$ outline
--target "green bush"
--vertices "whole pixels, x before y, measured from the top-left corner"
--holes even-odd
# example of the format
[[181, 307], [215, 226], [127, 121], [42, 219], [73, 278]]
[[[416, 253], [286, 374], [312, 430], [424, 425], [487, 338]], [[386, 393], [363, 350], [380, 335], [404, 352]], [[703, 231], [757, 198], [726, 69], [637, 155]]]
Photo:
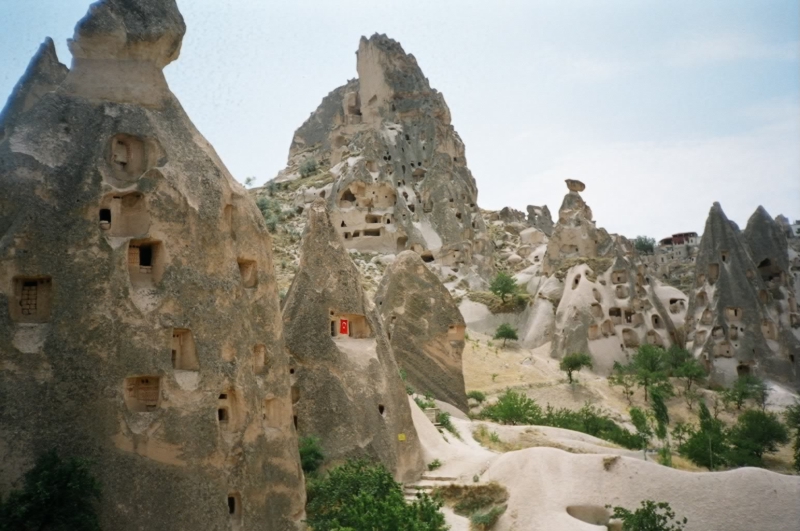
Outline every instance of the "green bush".
[[726, 457], [729, 453], [729, 446], [722, 421], [712, 417], [705, 403], [700, 402], [699, 418], [700, 424], [699, 429], [689, 432], [686, 441], [678, 449], [679, 453], [697, 465], [705, 467], [711, 470], [724, 466], [727, 462]]
[[796, 472], [800, 473], [800, 400], [795, 399], [795, 404], [788, 407], [784, 413], [785, 420], [790, 430], [794, 430], [793, 456], [794, 460], [793, 465]]
[[473, 390], [467, 393], [467, 398], [471, 398], [474, 399], [480, 403], [484, 402], [486, 398], [486, 395], [482, 392], [477, 390]]
[[301, 437], [299, 443], [299, 450], [302, 469], [306, 474], [316, 472], [323, 462], [324, 460], [324, 455], [319, 444], [319, 438], [312, 436], [308, 436], [304, 437]]
[[483, 513], [476, 513], [471, 516], [470, 521], [474, 529], [481, 531], [485, 531], [491, 529], [496, 523], [499, 518], [505, 511], [506, 507], [504, 506], [497, 507], [494, 507], [488, 511]]
[[427, 465], [428, 470], [431, 471], [435, 470], [441, 467], [443, 463], [438, 459], [436, 459]]
[[747, 374], [738, 377], [731, 388], [721, 391], [721, 396], [724, 402], [735, 404], [737, 410], [741, 410], [746, 401], [750, 399], [755, 399], [760, 405], [764, 406], [768, 397], [769, 391], [764, 381], [757, 377], [752, 375]]
[[309, 176], [313, 174], [317, 171], [317, 163], [315, 159], [311, 158], [306, 158], [300, 165], [299, 170], [300, 176], [304, 178]]
[[777, 451], [779, 445], [789, 443], [789, 432], [774, 413], [757, 410], [749, 410], [742, 413], [737, 420], [736, 424], [728, 431], [728, 438], [731, 446], [728, 458], [728, 464], [735, 466], [763, 466], [763, 454]]
[[492, 281], [489, 288], [492, 293], [501, 298], [501, 302], [505, 302], [506, 296], [511, 295], [517, 292], [519, 288], [514, 278], [510, 275], [501, 271], [496, 276]]
[[560, 370], [567, 373], [569, 384], [573, 383], [573, 372], [578, 371], [585, 367], [589, 369], [593, 367], [591, 355], [583, 353], [573, 353], [565, 356], [560, 363]]
[[418, 493], [415, 501], [409, 504], [405, 501], [401, 484], [394, 481], [390, 472], [379, 464], [372, 464], [359, 460], [349, 460], [345, 464], [333, 469], [323, 478], [308, 484], [307, 523], [314, 531], [340, 531], [344, 529], [361, 530], [434, 531], [445, 531], [447, 527], [443, 514], [439, 510], [442, 504], [423, 493]]
[[22, 490], [11, 491], [5, 500], [0, 499], [0, 531], [30, 531], [47, 530], [70, 531], [100, 531], [99, 521], [95, 511], [95, 503], [100, 500], [101, 490], [100, 484], [91, 474], [89, 460], [72, 458], [62, 461], [54, 450], [39, 457], [32, 469], [25, 474]]
[[265, 196], [261, 196], [255, 201], [264, 218], [269, 231], [273, 233], [277, 230], [278, 225], [284, 218], [279, 202], [275, 199]]
[[455, 436], [456, 438], [461, 439], [460, 435], [458, 431], [453, 424], [451, 420], [451, 415], [446, 412], [438, 412], [436, 418], [437, 418], [437, 422], [443, 428]]
[[637, 509], [632, 512], [622, 507], [614, 507], [611, 517], [622, 521], [622, 531], [682, 531], [688, 520], [686, 518], [675, 520], [675, 515], [668, 503], [662, 502], [657, 503], [651, 500], [645, 500], [641, 502], [641, 508]]
[[542, 411], [540, 406], [532, 399], [523, 394], [512, 389], [508, 389], [501, 395], [496, 403], [486, 406], [482, 412], [482, 417], [504, 424], [518, 425], [525, 424], [535, 424], [542, 419]]
[[413, 398], [417, 404], [423, 411], [426, 409], [435, 408], [436, 406], [434, 401], [421, 398], [417, 396]]
[[492, 339], [503, 339], [503, 347], [504, 347], [508, 339], [514, 340], [518, 340], [517, 330], [510, 325], [511, 324], [503, 323], [498, 326]]

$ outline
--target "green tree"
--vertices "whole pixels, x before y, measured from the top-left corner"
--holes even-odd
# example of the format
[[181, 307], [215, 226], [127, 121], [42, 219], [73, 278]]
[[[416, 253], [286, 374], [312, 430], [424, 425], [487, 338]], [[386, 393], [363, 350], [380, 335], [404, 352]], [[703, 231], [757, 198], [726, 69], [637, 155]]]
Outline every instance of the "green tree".
[[700, 402], [699, 418], [700, 424], [698, 429], [690, 434], [679, 450], [680, 454], [686, 457], [698, 466], [703, 466], [711, 470], [724, 466], [726, 462], [725, 458], [729, 452], [729, 446], [727, 441], [723, 423], [712, 416], [704, 402]]
[[779, 445], [789, 442], [789, 432], [774, 413], [757, 410], [747, 410], [740, 415], [736, 423], [729, 432], [728, 436], [731, 446], [728, 458], [729, 464], [736, 466], [763, 466], [763, 454], [777, 451]]
[[269, 231], [273, 233], [277, 230], [278, 223], [282, 221], [284, 217], [279, 202], [275, 199], [265, 196], [261, 196], [255, 201], [264, 218]]
[[565, 356], [560, 363], [560, 370], [567, 373], [569, 383], [573, 384], [573, 372], [578, 371], [585, 367], [590, 369], [593, 367], [591, 355], [583, 353], [573, 353]]
[[634, 240], [634, 246], [636, 250], [640, 253], [647, 254], [653, 254], [655, 245], [656, 242], [654, 238], [642, 235], [638, 235]]
[[639, 437], [645, 460], [647, 460], [647, 449], [650, 441], [653, 435], [653, 431], [648, 420], [646, 413], [639, 408], [634, 407], [629, 410], [632, 423], [637, 431], [637, 436]]
[[503, 347], [505, 347], [507, 339], [516, 340], [518, 339], [517, 330], [510, 325], [511, 324], [503, 323], [498, 326], [492, 339], [503, 339]]
[[668, 409], [666, 402], [670, 395], [669, 389], [659, 385], [659, 387], [654, 387], [651, 393], [651, 405], [652, 415], [655, 422], [655, 426], [654, 433], [661, 443], [660, 458], [661, 465], [672, 466], [672, 460], [670, 444], [668, 437], [668, 428], [670, 421]]
[[668, 503], [662, 502], [657, 503], [651, 500], [645, 500], [641, 502], [641, 507], [632, 512], [622, 507], [614, 507], [611, 517], [622, 521], [622, 531], [683, 531], [684, 527], [689, 520], [686, 518], [676, 520], [675, 514]]
[[685, 349], [680, 347], [677, 345], [671, 345], [664, 353], [664, 361], [670, 376], [676, 376], [679, 369], [682, 365], [693, 358], [690, 352]]
[[685, 441], [694, 431], [691, 425], [689, 425], [683, 422], [677, 422], [672, 430], [671, 435], [673, 439], [677, 441], [678, 447], [679, 452]]
[[95, 504], [100, 500], [101, 490], [100, 484], [91, 474], [89, 461], [85, 459], [73, 458], [62, 461], [54, 450], [39, 457], [32, 469], [25, 474], [23, 488], [11, 492], [5, 501], [0, 500], [0, 531], [100, 531], [99, 521], [95, 509]]
[[784, 413], [786, 423], [789, 429], [794, 430], [794, 435], [793, 452], [794, 460], [793, 464], [796, 472], [800, 473], [800, 400], [796, 399], [795, 403], [787, 408]]
[[500, 271], [492, 281], [489, 288], [491, 292], [500, 297], [502, 302], [505, 302], [506, 295], [512, 295], [517, 292], [519, 288], [514, 278], [510, 274]]
[[654, 385], [667, 383], [667, 368], [664, 349], [654, 345], [642, 345], [638, 349], [631, 362], [638, 385], [644, 389], [646, 403], [648, 400], [648, 391]]
[[504, 394], [499, 397], [498, 401], [485, 407], [482, 411], [482, 416], [489, 419], [500, 423], [513, 425], [536, 424], [540, 422], [542, 418], [542, 409], [535, 401], [522, 393], [511, 389], [507, 389]]
[[633, 367], [630, 365], [623, 365], [618, 362], [614, 362], [612, 374], [607, 379], [608, 384], [613, 387], [621, 387], [623, 395], [627, 400], [629, 404], [632, 404], [632, 399], [634, 392], [634, 387], [636, 384], [636, 378]]
[[443, 515], [439, 510], [442, 504], [423, 493], [417, 494], [417, 498], [411, 505], [405, 502], [401, 484], [395, 482], [390, 472], [380, 464], [372, 464], [359, 460], [350, 460], [333, 469], [323, 478], [308, 483], [307, 524], [315, 531], [371, 530], [426, 531], [445, 531], [447, 527]]
[[675, 376], [681, 379], [685, 382], [685, 390], [690, 391], [693, 384], [702, 382], [706, 376], [706, 372], [702, 364], [696, 358], [689, 358], [679, 365], [673, 374]]
[[741, 410], [743, 406], [748, 399], [754, 399], [765, 404], [768, 397], [769, 391], [765, 383], [759, 378], [753, 375], [745, 374], [737, 378], [732, 387], [721, 392], [721, 396], [724, 401], [734, 404], [737, 410]]
[[320, 446], [320, 442], [319, 438], [312, 436], [308, 436], [304, 437], [301, 437], [299, 443], [299, 450], [301, 462], [301, 466], [304, 472], [308, 474], [316, 472], [323, 462], [324, 460], [324, 455]]
[[247, 177], [244, 181], [244, 186], [248, 188], [252, 186], [255, 181], [255, 177], [253, 176], [249, 176], [251, 177]]

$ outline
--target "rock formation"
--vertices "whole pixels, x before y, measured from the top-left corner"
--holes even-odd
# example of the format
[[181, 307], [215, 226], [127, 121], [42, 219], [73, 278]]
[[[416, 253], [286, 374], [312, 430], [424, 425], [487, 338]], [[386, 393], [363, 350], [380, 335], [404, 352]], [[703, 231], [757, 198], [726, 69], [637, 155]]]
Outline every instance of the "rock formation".
[[294, 529], [304, 515], [304, 486], [292, 421], [288, 358], [285, 352], [268, 235], [261, 214], [184, 112], [167, 85], [161, 69], [177, 57], [186, 27], [174, 0], [102, 0], [78, 23], [70, 48], [74, 58], [71, 70], [58, 63], [51, 40], [43, 44], [3, 110], [0, 143], [0, 407], [0, 490], [7, 492], [42, 452], [55, 448], [62, 456], [89, 457], [103, 491], [101, 522], [103, 529]]
[[365, 295], [361, 285], [361, 277], [330, 218], [323, 200], [319, 199], [309, 206], [299, 268], [284, 303], [283, 314], [286, 342], [292, 361], [292, 397], [296, 426], [301, 435], [319, 437], [328, 463], [336, 463], [351, 457], [364, 457], [381, 461], [400, 480], [414, 478], [423, 467], [418, 438], [412, 421], [407, 395], [378, 311]]
[[436, 261], [460, 275], [471, 269], [487, 279], [492, 273], [491, 249], [485, 225], [478, 208], [476, 183], [466, 164], [464, 145], [450, 122], [450, 113], [442, 95], [431, 87], [413, 56], [405, 53], [398, 42], [377, 34], [368, 39], [362, 37], [357, 54], [358, 78], [331, 92], [313, 114], [295, 133], [290, 150], [288, 167], [277, 177], [276, 182], [300, 178], [308, 164], [321, 168], [322, 176], [307, 179], [323, 187], [299, 190], [303, 203], [317, 195], [327, 200], [333, 222], [348, 249], [386, 253], [398, 253], [409, 248], [421, 255], [425, 261]]
[[468, 411], [462, 367], [462, 354], [465, 344], [465, 325], [464, 320], [449, 292], [414, 252], [404, 250], [386, 270], [375, 299], [387, 330], [395, 357], [400, 367], [406, 371], [408, 383], [418, 392], [432, 394], [435, 398], [449, 403], [464, 411]]
[[800, 350], [796, 329], [799, 324], [795, 294], [789, 282], [789, 264], [786, 241], [779, 226], [761, 206], [748, 221], [747, 229], [742, 233], [728, 220], [719, 204], [715, 202], [709, 213], [698, 253], [694, 288], [690, 297], [687, 325], [694, 354], [704, 361], [714, 383], [729, 385], [741, 374], [755, 373], [797, 385]]
[[579, 181], [567, 180], [569, 192], [565, 197], [559, 211], [559, 219], [552, 233], [542, 264], [542, 272], [546, 275], [552, 274], [570, 259], [605, 257], [611, 256], [613, 252], [613, 241], [605, 230], [596, 228], [591, 209], [583, 200], [578, 191], [586, 187]]
[[541, 206], [529, 205], [527, 207], [528, 216], [527, 220], [529, 225], [538, 229], [543, 232], [546, 236], [551, 237], [554, 227], [550, 211], [546, 205]]

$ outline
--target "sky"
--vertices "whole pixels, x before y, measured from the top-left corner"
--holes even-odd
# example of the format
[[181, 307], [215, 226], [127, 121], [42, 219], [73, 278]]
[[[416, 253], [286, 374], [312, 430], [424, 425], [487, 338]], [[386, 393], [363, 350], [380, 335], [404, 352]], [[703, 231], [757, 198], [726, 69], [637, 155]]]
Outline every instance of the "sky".
[[[253, 176], [260, 185], [284, 167], [293, 133], [329, 92], [357, 75], [355, 54], [360, 36], [385, 32], [413, 54], [433, 87], [444, 93], [454, 126], [466, 145], [467, 162], [478, 184], [480, 207], [491, 209], [547, 204], [555, 218], [566, 190], [564, 179], [579, 179], [587, 185], [582, 195], [592, 209], [598, 226], [631, 237], [644, 233], [659, 239], [675, 232], [702, 231], [710, 206], [718, 200], [729, 218], [743, 226], [759, 204], [772, 214], [800, 220], [800, 3], [795, 0], [406, 0], [402, 2], [339, 0], [177, 0], [188, 27], [179, 60], [164, 69], [171, 89], [237, 179]], [[0, 100], [8, 96], [44, 37], [54, 38], [61, 62], [71, 64], [66, 41], [91, 2], [87, 0], [0, 0]]]

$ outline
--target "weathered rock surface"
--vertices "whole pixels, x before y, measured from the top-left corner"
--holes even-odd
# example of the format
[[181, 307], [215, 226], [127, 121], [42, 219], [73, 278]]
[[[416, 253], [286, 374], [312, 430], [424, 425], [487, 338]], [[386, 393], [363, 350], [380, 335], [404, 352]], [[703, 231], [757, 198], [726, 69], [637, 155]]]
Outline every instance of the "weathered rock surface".
[[552, 234], [554, 226], [552, 219], [551, 213], [546, 205], [541, 206], [529, 205], [527, 207], [529, 225], [538, 229], [550, 238]]
[[41, 452], [54, 448], [63, 456], [89, 457], [104, 492], [99, 508], [103, 529], [294, 529], [304, 514], [304, 487], [291, 411], [290, 385], [268, 234], [259, 210], [228, 172], [168, 89], [160, 68], [177, 58], [185, 26], [174, 0], [107, 0], [95, 3], [78, 26], [70, 47], [75, 57], [70, 71], [58, 63], [50, 40], [43, 45], [3, 111], [0, 156], [0, 410], [0, 491], [8, 492]]
[[300, 266], [284, 303], [283, 314], [286, 342], [292, 361], [292, 396], [297, 428], [301, 435], [320, 437], [327, 464], [335, 464], [353, 456], [379, 460], [400, 480], [414, 479], [423, 468], [418, 438], [412, 421], [406, 392], [379, 313], [363, 292], [361, 277], [330, 218], [323, 200], [319, 199], [310, 205], [301, 251]]
[[415, 252], [405, 251], [400, 253], [384, 274], [375, 299], [389, 335], [396, 360], [407, 375], [407, 381], [418, 392], [431, 394], [436, 398], [454, 405], [464, 412], [468, 411], [462, 366], [462, 353], [464, 348], [465, 326], [464, 320], [449, 292]]
[[436, 261], [463, 275], [468, 268], [487, 278], [492, 274], [491, 243], [477, 205], [477, 188], [473, 177], [466, 164], [464, 145], [450, 122], [450, 112], [441, 94], [432, 88], [412, 55], [405, 53], [398, 42], [377, 34], [368, 39], [362, 37], [357, 54], [358, 78], [331, 92], [313, 114], [296, 132], [291, 146], [288, 166], [275, 181], [300, 178], [299, 170], [312, 159], [330, 177], [331, 189], [314, 188], [315, 194], [327, 199], [333, 222], [348, 249], [389, 253], [414, 250], [427, 261]]
[[728, 220], [719, 204], [715, 202], [709, 213], [698, 253], [694, 287], [690, 298], [687, 325], [694, 354], [703, 360], [715, 384], [730, 385], [739, 374], [754, 373], [797, 385], [800, 344], [797, 337], [798, 318], [795, 294], [790, 283], [789, 264], [786, 243], [780, 228], [763, 208], [759, 208], [750, 219], [744, 234]]

